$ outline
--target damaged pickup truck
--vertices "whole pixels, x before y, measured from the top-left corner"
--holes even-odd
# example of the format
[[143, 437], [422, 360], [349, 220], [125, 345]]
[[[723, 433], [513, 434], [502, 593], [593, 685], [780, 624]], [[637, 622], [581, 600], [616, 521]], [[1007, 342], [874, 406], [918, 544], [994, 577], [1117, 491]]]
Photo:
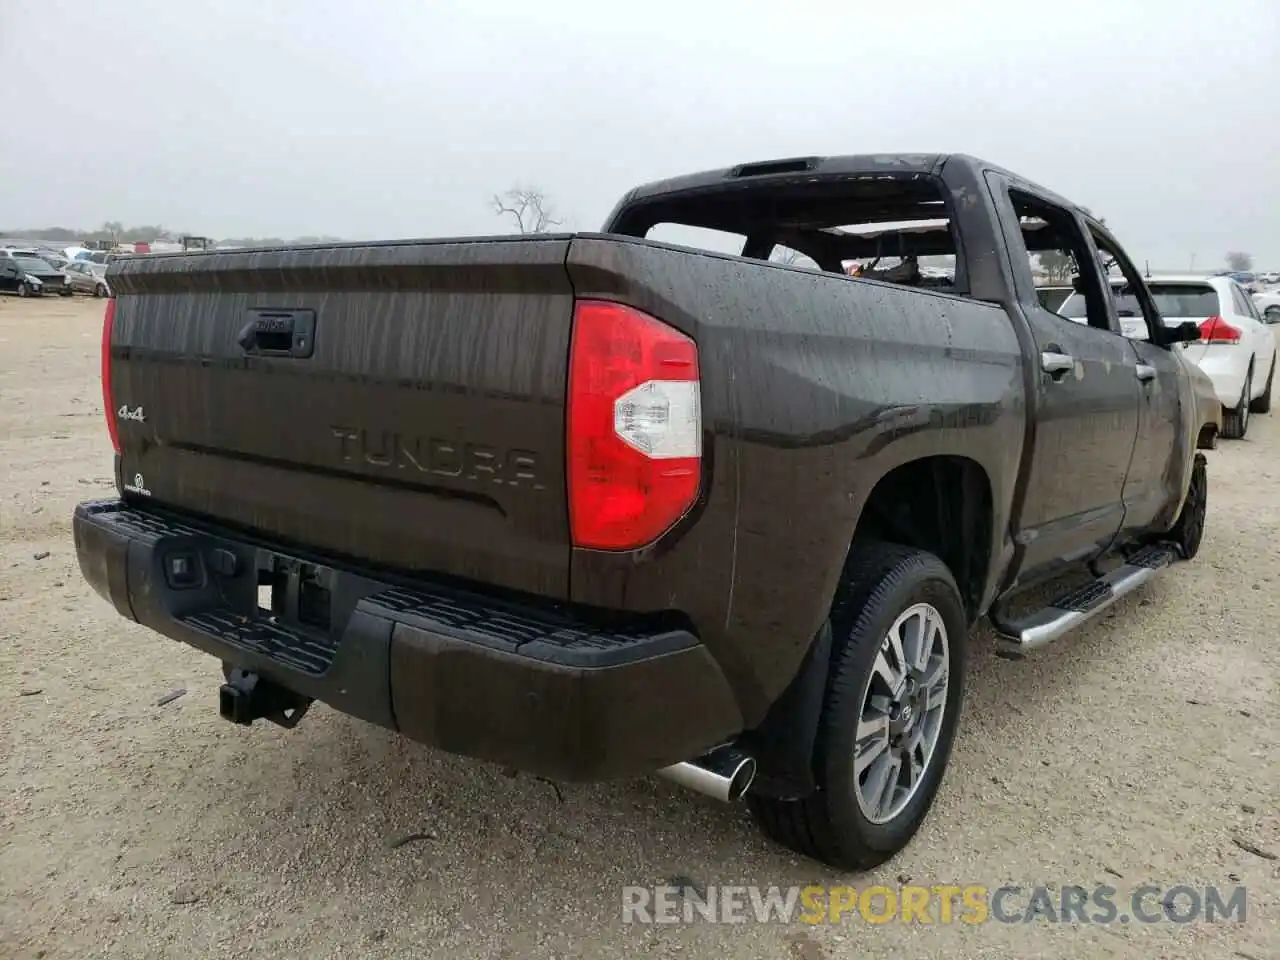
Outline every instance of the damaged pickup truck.
[[[746, 801], [766, 834], [794, 850], [845, 869], [871, 868], [899, 851], [916, 832], [937, 794], [960, 718], [969, 631], [988, 616], [1007, 645], [1023, 651], [1056, 639], [1199, 548], [1206, 518], [1206, 461], [1221, 416], [1204, 379], [1171, 346], [1200, 337], [1196, 325], [1165, 326], [1134, 265], [1100, 219], [1013, 173], [965, 155], [873, 155], [760, 162], [641, 186], [623, 197], [601, 233], [343, 244], [130, 258], [112, 264], [102, 343], [102, 384], [120, 497], [78, 506], [73, 530], [83, 576], [121, 615], [222, 660], [221, 716], [295, 725], [314, 700], [444, 750], [571, 782], [658, 773], [709, 795]], [[1033, 279], [1039, 254], [1071, 257], [1089, 316], [1078, 323], [1042, 307]], [[1147, 340], [1123, 337], [1102, 261], [1114, 261], [1143, 309]], [[1008, 601], [1030, 587], [1085, 570], [1090, 582], [1015, 620]], [[657, 236], [712, 237], [710, 250], [658, 241]]]

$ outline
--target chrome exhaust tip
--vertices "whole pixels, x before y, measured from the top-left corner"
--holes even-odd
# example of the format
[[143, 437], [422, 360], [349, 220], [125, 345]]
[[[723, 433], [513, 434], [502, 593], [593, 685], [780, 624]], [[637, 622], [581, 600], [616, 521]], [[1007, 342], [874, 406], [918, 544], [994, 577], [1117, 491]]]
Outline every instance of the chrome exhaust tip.
[[738, 801], [745, 795], [756, 775], [757, 765], [753, 758], [732, 747], [720, 747], [694, 760], [671, 765], [658, 771], [659, 776], [686, 788], [724, 802], [731, 803]]

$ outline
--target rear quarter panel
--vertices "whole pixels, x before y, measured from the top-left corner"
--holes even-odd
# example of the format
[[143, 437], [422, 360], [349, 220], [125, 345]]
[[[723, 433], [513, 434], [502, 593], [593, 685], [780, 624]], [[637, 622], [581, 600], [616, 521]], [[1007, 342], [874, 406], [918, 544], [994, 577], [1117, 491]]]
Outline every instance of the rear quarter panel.
[[1183, 358], [1182, 367], [1186, 372], [1190, 397], [1189, 407], [1192, 412], [1191, 422], [1184, 424], [1194, 437], [1205, 425], [1212, 425], [1216, 430], [1220, 430], [1222, 421], [1222, 407], [1218, 400], [1213, 383], [1209, 376], [1195, 364]]
[[574, 601], [628, 609], [675, 609], [686, 613], [733, 683], [748, 723], [758, 721], [791, 679], [826, 614], [859, 517], [876, 482], [898, 465], [937, 454], [970, 458], [984, 469], [995, 507], [990, 585], [1007, 554], [1008, 510], [1023, 445], [1026, 412], [1021, 349], [1005, 310], [991, 304], [762, 262], [693, 252], [651, 242], [587, 237], [573, 240], [567, 263], [575, 295], [627, 302], [690, 334], [699, 344], [707, 464], [703, 500], [684, 524], [645, 552], [621, 555], [575, 550], [569, 586]]

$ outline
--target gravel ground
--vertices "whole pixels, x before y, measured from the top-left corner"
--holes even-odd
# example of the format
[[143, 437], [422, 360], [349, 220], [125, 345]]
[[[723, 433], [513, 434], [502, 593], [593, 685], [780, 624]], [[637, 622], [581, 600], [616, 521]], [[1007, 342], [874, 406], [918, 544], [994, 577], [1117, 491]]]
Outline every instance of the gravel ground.
[[1249, 437], [1210, 454], [1210, 512], [1205, 546], [1196, 562], [1177, 566], [1080, 633], [1021, 662], [994, 657], [987, 633], [976, 636], [966, 715], [940, 799], [918, 839], [897, 860], [856, 883], [1113, 885], [1125, 893], [1141, 883], [1248, 886], [1246, 923], [869, 925], [854, 915], [842, 925], [623, 926], [620, 886], [688, 877], [699, 884], [846, 882], [759, 839], [746, 814], [653, 780], [563, 788], [436, 752], [318, 706], [298, 729], [236, 728], [216, 716], [217, 662], [120, 619], [79, 577], [68, 525], [76, 501], [111, 493], [110, 461], [98, 387], [99, 302], [2, 298], [0, 307], [0, 741], [0, 957], [229, 957], [242, 955], [328, 957], [883, 957], [1184, 957], [1273, 959], [1280, 956], [1279, 819], [1280, 652], [1275, 627], [1280, 597], [1280, 516], [1275, 507], [1280, 470], [1280, 416], [1255, 418]]

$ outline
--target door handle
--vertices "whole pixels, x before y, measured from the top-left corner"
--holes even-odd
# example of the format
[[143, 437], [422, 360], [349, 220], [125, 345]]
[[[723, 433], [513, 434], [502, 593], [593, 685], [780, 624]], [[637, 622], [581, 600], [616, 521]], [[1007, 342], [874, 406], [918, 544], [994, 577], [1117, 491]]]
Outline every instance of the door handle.
[[249, 311], [250, 318], [238, 335], [237, 342], [244, 353], [250, 355], [307, 358], [312, 356], [314, 347], [315, 314], [314, 310], [272, 310], [255, 308]]
[[1057, 379], [1069, 371], [1074, 370], [1075, 362], [1073, 357], [1056, 351], [1043, 351], [1041, 355], [1042, 370]]
[[1147, 382], [1152, 380], [1156, 377], [1157, 373], [1156, 369], [1150, 365], [1142, 364], [1138, 364], [1135, 368], [1135, 374], [1140, 381]]

